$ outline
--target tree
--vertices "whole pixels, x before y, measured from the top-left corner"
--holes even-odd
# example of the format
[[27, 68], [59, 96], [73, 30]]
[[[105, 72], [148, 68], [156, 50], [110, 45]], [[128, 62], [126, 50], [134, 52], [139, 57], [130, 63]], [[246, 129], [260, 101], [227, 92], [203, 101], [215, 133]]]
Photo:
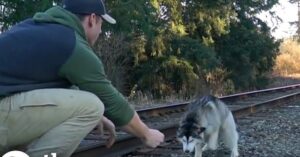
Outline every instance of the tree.
[[[241, 9], [238, 13], [238, 21], [233, 22], [230, 28], [230, 33], [219, 38], [217, 41], [216, 47], [218, 54], [222, 61], [222, 63], [230, 72], [229, 78], [232, 79], [236, 87], [239, 89], [260, 88], [266, 85], [266, 73], [272, 70], [277, 52], [278, 54], [279, 41], [275, 41], [275, 39], [271, 36], [270, 32], [270, 28], [264, 22], [259, 19], [255, 17], [249, 16], [249, 14], [256, 13], [260, 9], [254, 9], [255, 11], [250, 10], [246, 7], [239, 7], [247, 10]], [[265, 8], [269, 8], [271, 7], [262, 5], [259, 7]], [[248, 15], [247, 11], [250, 11]]]
[[297, 4], [298, 8], [298, 20], [294, 22], [291, 22], [291, 25], [296, 25], [297, 26], [297, 30], [296, 33], [298, 34], [295, 35], [299, 43], [300, 41], [300, 0], [289, 0], [289, 2], [293, 4]]
[[30, 17], [34, 15], [35, 12], [39, 11], [43, 11], [47, 9], [52, 6], [56, 3], [60, 3], [60, 0], [0, 0], [0, 23], [1, 29], [0, 31], [2, 32], [6, 30], [11, 26], [22, 20]]

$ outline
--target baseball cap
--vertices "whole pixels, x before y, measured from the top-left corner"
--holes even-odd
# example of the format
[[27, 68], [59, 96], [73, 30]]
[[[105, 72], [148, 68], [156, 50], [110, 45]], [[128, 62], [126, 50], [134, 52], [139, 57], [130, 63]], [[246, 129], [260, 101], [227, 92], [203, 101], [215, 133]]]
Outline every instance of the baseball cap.
[[94, 13], [99, 16], [100, 16], [106, 21], [112, 24], [116, 24], [116, 20], [109, 15], [107, 13], [104, 4], [102, 0], [64, 0], [63, 4], [63, 8], [73, 13], [80, 14], [89, 14]]

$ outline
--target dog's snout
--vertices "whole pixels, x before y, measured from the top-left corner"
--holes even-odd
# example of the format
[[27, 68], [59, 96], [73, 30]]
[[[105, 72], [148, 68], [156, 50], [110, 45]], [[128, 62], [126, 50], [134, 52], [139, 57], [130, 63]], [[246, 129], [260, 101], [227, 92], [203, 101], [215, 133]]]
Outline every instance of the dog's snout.
[[190, 153], [190, 151], [188, 150], [183, 151], [186, 153]]

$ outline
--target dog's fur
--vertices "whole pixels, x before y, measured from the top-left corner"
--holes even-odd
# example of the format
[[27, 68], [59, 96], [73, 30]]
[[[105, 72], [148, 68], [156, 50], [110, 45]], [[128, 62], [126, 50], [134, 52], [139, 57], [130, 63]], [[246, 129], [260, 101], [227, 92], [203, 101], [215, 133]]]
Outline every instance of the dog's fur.
[[183, 147], [183, 151], [187, 153], [191, 153], [195, 151], [195, 157], [202, 157], [202, 151], [209, 150], [207, 149], [213, 150], [217, 149], [219, 136], [223, 137], [225, 145], [231, 150], [231, 157], [238, 157], [238, 134], [236, 130], [236, 127], [233, 116], [231, 112], [223, 102], [217, 98], [209, 95], [210, 96], [204, 96], [189, 104], [189, 108], [182, 120], [178, 129], [177, 134], [177, 139], [182, 143]]

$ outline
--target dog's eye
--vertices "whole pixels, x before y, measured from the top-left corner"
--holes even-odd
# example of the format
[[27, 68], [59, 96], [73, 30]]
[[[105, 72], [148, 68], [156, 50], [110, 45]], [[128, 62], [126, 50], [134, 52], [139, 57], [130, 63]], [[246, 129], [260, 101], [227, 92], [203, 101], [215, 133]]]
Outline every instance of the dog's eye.
[[200, 132], [204, 132], [206, 128], [204, 127], [200, 127]]

